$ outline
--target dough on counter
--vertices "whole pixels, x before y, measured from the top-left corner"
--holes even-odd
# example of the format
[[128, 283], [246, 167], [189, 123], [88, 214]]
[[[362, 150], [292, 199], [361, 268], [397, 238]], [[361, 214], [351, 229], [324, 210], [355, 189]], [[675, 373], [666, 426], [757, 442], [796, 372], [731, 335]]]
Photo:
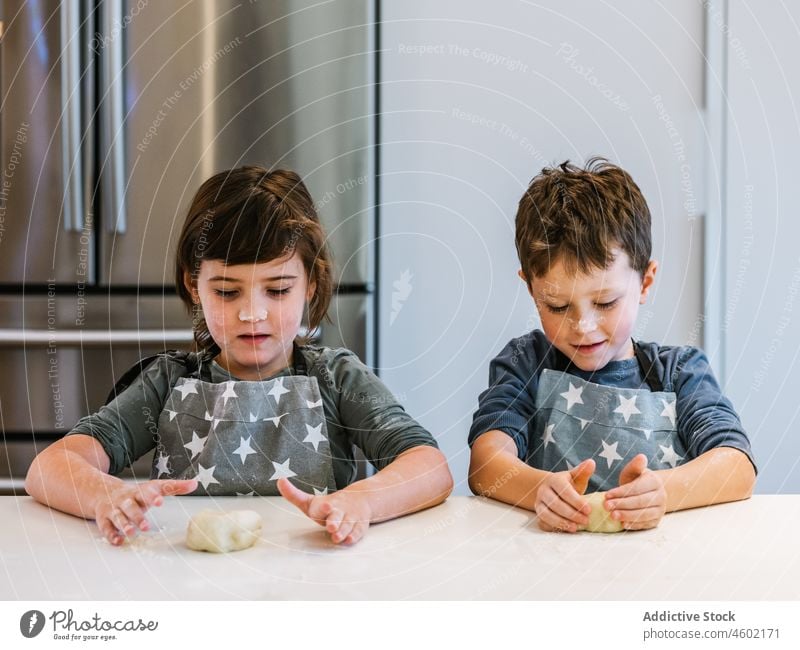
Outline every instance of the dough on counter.
[[621, 532], [623, 529], [622, 523], [611, 518], [611, 513], [604, 508], [605, 492], [597, 492], [585, 495], [585, 497], [592, 509], [589, 517], [589, 521], [586, 529], [588, 532], [609, 533]]
[[251, 547], [256, 541], [261, 529], [262, 520], [260, 515], [253, 510], [219, 511], [204, 510], [191, 517], [188, 527], [186, 541], [188, 547], [193, 550], [220, 553], [242, 550]]

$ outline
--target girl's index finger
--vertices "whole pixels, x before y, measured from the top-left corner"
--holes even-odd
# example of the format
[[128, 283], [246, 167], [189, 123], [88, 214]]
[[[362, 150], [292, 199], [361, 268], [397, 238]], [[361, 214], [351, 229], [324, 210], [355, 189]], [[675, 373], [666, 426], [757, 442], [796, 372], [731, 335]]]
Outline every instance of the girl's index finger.
[[161, 488], [162, 495], [167, 496], [182, 494], [188, 494], [197, 489], [198, 483], [196, 479], [190, 479], [188, 480], [171, 480], [163, 481]]

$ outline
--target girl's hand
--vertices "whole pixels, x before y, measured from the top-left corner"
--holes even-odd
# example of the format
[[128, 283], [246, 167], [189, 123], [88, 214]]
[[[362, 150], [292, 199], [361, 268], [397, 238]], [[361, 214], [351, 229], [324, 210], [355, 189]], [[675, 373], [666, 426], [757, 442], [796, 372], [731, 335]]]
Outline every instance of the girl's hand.
[[588, 459], [583, 461], [572, 470], [553, 473], [543, 480], [537, 491], [534, 508], [538, 518], [539, 527], [545, 531], [576, 532], [579, 528], [588, 524], [588, 514], [592, 511], [589, 505], [581, 495], [585, 492], [589, 480], [595, 469], [595, 460]]
[[647, 468], [647, 457], [643, 454], [638, 454], [625, 466], [620, 475], [620, 487], [614, 488], [606, 493], [605, 508], [610, 511], [613, 519], [621, 522], [625, 530], [638, 530], [656, 527], [665, 513], [667, 496], [663, 482], [658, 473]]
[[100, 530], [109, 542], [114, 545], [121, 545], [127, 537], [133, 536], [138, 530], [145, 531], [149, 529], [149, 523], [145, 517], [145, 513], [149, 507], [162, 505], [164, 496], [192, 493], [197, 487], [197, 480], [151, 480], [133, 485], [123, 484], [99, 498], [95, 507], [95, 519]]
[[371, 511], [365, 497], [357, 493], [341, 490], [329, 495], [319, 496], [310, 495], [300, 490], [286, 478], [277, 480], [277, 486], [282, 496], [299, 509], [307, 516], [325, 528], [333, 543], [354, 544], [362, 538], [370, 524], [371, 518]]

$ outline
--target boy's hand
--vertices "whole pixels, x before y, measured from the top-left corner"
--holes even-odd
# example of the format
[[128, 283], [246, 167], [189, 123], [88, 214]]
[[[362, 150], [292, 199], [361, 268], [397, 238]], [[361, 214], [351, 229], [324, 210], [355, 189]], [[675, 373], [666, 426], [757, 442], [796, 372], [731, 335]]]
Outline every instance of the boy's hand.
[[595, 461], [588, 458], [571, 470], [553, 473], [543, 480], [538, 489], [535, 502], [535, 511], [538, 517], [539, 527], [546, 531], [576, 532], [579, 528], [588, 524], [588, 515], [591, 510], [590, 505], [580, 496], [585, 492], [589, 480], [595, 469]]
[[122, 544], [126, 537], [131, 537], [139, 530], [144, 531], [151, 527], [144, 515], [148, 508], [164, 504], [164, 497], [176, 494], [188, 494], [197, 490], [197, 482], [194, 478], [187, 480], [160, 480], [146, 481], [132, 485], [123, 484], [100, 497], [95, 508], [94, 518], [105, 538], [115, 546]]
[[325, 528], [334, 543], [354, 544], [362, 538], [370, 524], [371, 511], [365, 497], [356, 493], [341, 490], [329, 495], [319, 496], [310, 495], [298, 489], [286, 478], [277, 480], [277, 487], [282, 496], [299, 509], [307, 516]]
[[656, 527], [665, 513], [667, 497], [663, 482], [658, 473], [648, 469], [646, 455], [638, 454], [623, 469], [620, 475], [620, 487], [614, 488], [606, 493], [605, 508], [610, 511], [613, 519], [621, 522], [626, 530], [638, 530]]

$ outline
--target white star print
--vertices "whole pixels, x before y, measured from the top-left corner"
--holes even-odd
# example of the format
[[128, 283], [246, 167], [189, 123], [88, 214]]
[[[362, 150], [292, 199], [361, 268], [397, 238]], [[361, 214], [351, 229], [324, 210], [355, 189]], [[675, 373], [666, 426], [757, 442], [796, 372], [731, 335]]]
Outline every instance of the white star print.
[[229, 381], [225, 383], [226, 387], [225, 391], [222, 396], [223, 398], [223, 404], [226, 405], [228, 398], [238, 398], [234, 390], [234, 386], [235, 382], [233, 381]]
[[610, 469], [612, 465], [615, 460], [622, 460], [622, 458], [617, 452], [618, 441], [612, 444], [614, 445], [608, 445], [605, 441], [601, 441], [603, 445], [603, 452], [598, 455], [604, 458], [607, 460], [608, 466], [607, 468]]
[[319, 443], [327, 440], [321, 433], [322, 424], [320, 424], [315, 427], [306, 424], [307, 434], [303, 441], [304, 443], [308, 442], [314, 446], [315, 451], [318, 451], [318, 447]]
[[581, 424], [581, 430], [584, 430], [587, 425], [588, 425], [589, 421], [590, 420], [579, 418], [578, 419]]
[[673, 469], [678, 464], [680, 460], [683, 460], [683, 457], [677, 454], [674, 450], [672, 445], [666, 447], [662, 445], [659, 445], [663, 453], [661, 460], [662, 463], [669, 464]]
[[662, 398], [661, 400], [664, 405], [664, 408], [660, 414], [661, 415], [669, 418], [673, 426], [675, 425], [676, 415], [676, 400], [669, 402]]
[[275, 397], [276, 405], [279, 404], [280, 398], [283, 394], [291, 392], [283, 386], [283, 378], [279, 378], [275, 380], [275, 386], [267, 393]]
[[251, 493], [241, 493], [237, 492], [236, 495], [238, 497], [249, 497], [254, 496], [254, 491], [249, 492]]
[[250, 411], [249, 418], [250, 423], [253, 423], [257, 421], [257, 417], [251, 412]]
[[545, 450], [550, 442], [555, 442], [552, 433], [554, 429], [555, 425], [551, 424], [546, 427], [544, 434], [541, 439], [542, 439], [544, 444]]
[[196, 431], [193, 431], [192, 436], [191, 442], [184, 445], [185, 448], [189, 449], [192, 453], [191, 459], [193, 460], [203, 449], [207, 440], [207, 436], [201, 438], [197, 435]]
[[642, 432], [645, 436], [648, 441], [652, 432], [652, 430], [648, 429], [642, 429]]
[[274, 417], [268, 417], [263, 419], [262, 421], [271, 421], [274, 426], [278, 427], [279, 424], [281, 419], [286, 415], [288, 414], [281, 414], [280, 416]]
[[307, 400], [306, 399], [307, 407], [310, 408], [314, 408], [318, 407], [322, 405], [322, 399], [319, 400], [314, 402]]
[[569, 390], [560, 394], [563, 397], [567, 400], [567, 410], [568, 412], [575, 403], [584, 404], [581, 395], [585, 387], [574, 386], [570, 381], [569, 386], [570, 386]]
[[159, 459], [156, 468], [158, 470], [158, 474], [157, 478], [160, 478], [162, 474], [169, 474], [170, 472], [168, 465], [170, 456], [166, 456], [162, 454], [159, 454]]
[[172, 422], [176, 416], [178, 412], [167, 409], [165, 409], [165, 411], [169, 416], [169, 421]]
[[204, 417], [205, 420], [211, 422], [212, 429], [216, 429], [217, 424], [222, 420], [218, 418], [214, 418], [208, 411], [206, 411]]
[[635, 405], [637, 397], [636, 395], [630, 398], [626, 398], [619, 394], [620, 404], [613, 412], [622, 414], [626, 423], [627, 423], [631, 415], [636, 414], [640, 414], [641, 412]]
[[318, 489], [314, 487], [313, 489], [315, 497], [316, 496], [324, 496], [328, 494], [328, 488], [326, 487], [322, 490], [318, 490]]
[[275, 471], [269, 480], [276, 480], [282, 478], [289, 478], [297, 475], [289, 468], [290, 458], [286, 458], [288, 459], [283, 463], [279, 463], [274, 461], [270, 461], [273, 463]]
[[574, 469], [574, 467], [569, 461], [565, 461], [568, 469], [568, 471], [570, 471]]
[[196, 379], [185, 379], [183, 384], [179, 386], [175, 386], [173, 389], [181, 393], [181, 402], [190, 394], [198, 394], [196, 385], [197, 381]]
[[251, 440], [253, 436], [249, 436], [246, 441], [243, 437], [240, 437], [240, 446], [232, 453], [239, 454], [242, 462], [244, 464], [247, 456], [256, 453], [250, 445]]
[[199, 470], [198, 474], [194, 478], [202, 484], [204, 489], [207, 489], [209, 484], [213, 483], [220, 484], [213, 476], [214, 471], [217, 466], [213, 466], [209, 468], [204, 468], [202, 465], [198, 464]]

